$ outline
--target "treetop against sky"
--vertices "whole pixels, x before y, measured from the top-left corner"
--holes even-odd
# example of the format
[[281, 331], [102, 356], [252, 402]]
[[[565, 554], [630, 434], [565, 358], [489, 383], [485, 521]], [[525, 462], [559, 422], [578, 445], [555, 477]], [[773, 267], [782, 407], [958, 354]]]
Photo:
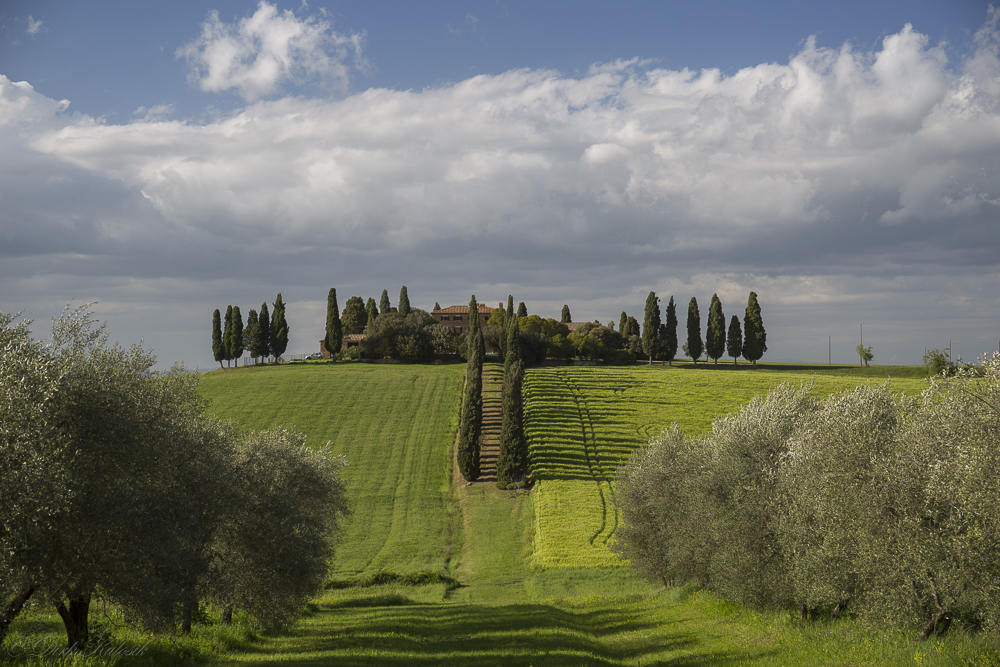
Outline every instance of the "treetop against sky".
[[203, 367], [214, 365], [208, 335], [212, 310], [239, 303], [245, 311], [281, 291], [288, 306], [289, 353], [313, 352], [324, 328], [326, 290], [370, 298], [407, 284], [414, 307], [467, 303], [472, 292], [488, 304], [514, 292], [532, 311], [551, 318], [568, 302], [577, 320], [615, 320], [622, 310], [639, 316], [649, 290], [681, 303], [718, 294], [727, 317], [742, 310], [750, 289], [760, 296], [771, 359], [824, 361], [830, 336], [836, 361], [852, 362], [861, 322], [877, 363], [919, 363], [925, 348], [953, 347], [967, 358], [998, 348], [1000, 299], [997, 295], [1000, 119], [1000, 13], [983, 2], [849, 2], [822, 8], [806, 3], [669, 3], [385, 2], [47, 3], [13, 0], [0, 8], [0, 310], [21, 310], [44, 322], [69, 300], [98, 301], [97, 312], [121, 341], [146, 340], [166, 366], [176, 360]]

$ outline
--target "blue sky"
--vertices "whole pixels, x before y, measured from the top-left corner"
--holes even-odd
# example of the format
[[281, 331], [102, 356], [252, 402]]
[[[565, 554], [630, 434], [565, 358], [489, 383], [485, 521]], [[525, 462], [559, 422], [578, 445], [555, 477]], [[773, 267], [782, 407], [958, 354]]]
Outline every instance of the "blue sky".
[[616, 2], [257, 3], [7, 2], [0, 7], [0, 186], [0, 306], [46, 322], [68, 298], [91, 302], [123, 343], [144, 338], [164, 363], [212, 366], [208, 335], [211, 309], [237, 303], [245, 313], [281, 292], [290, 305], [291, 352], [313, 352], [321, 333], [326, 290], [367, 297], [407, 284], [415, 305], [501, 300], [511, 293], [542, 315], [555, 316], [567, 301], [577, 319], [617, 320], [622, 309], [639, 316], [648, 291], [706, 305], [717, 291], [728, 315], [741, 314], [749, 289], [759, 292], [773, 359], [824, 361], [831, 336], [835, 361], [850, 362], [861, 322], [879, 363], [918, 363], [925, 347], [953, 346], [967, 358], [998, 348], [1000, 303], [997, 295], [1000, 193], [997, 14], [984, 2]]

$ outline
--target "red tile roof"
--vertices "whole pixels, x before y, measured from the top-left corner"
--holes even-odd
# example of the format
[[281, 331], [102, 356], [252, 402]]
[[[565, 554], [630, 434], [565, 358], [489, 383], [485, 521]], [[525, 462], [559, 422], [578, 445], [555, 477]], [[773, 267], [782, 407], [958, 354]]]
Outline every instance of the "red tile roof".
[[[467, 305], [465, 306], [452, 306], [432, 311], [432, 313], [468, 313], [471, 308]], [[480, 315], [492, 313], [493, 308], [478, 303], [478, 310]]]

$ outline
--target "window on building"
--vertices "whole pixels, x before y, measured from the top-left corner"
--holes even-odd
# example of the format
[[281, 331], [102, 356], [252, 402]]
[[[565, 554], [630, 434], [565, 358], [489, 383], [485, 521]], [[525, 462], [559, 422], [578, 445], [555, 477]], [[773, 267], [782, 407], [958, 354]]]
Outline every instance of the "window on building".
[[448, 315], [441, 315], [441, 319], [442, 321], [446, 321], [450, 320], [450, 316]]
[[462, 333], [462, 326], [456, 326], [455, 328], [454, 326], [455, 333], [460, 334]]
[[455, 321], [459, 321], [463, 319], [462, 315], [455, 315], [454, 318]]

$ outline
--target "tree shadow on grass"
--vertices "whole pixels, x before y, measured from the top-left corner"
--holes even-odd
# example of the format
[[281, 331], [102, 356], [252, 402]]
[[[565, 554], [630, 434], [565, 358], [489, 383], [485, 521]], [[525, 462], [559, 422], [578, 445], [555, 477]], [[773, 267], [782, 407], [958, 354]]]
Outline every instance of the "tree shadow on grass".
[[366, 607], [345, 603], [326, 606], [319, 616], [277, 636], [247, 655], [257, 664], [269, 664], [268, 653], [276, 664], [310, 667], [322, 665], [431, 665], [484, 667], [488, 665], [526, 665], [554, 667], [586, 665], [629, 665], [642, 658], [642, 663], [691, 667], [732, 664], [746, 659], [749, 655], [707, 645], [700, 633], [683, 620], [656, 622], [647, 614], [613, 605], [601, 605], [595, 609], [568, 610], [556, 606], [539, 604], [520, 604], [504, 606], [405, 603], [394, 596], [380, 607], [374, 598]]

